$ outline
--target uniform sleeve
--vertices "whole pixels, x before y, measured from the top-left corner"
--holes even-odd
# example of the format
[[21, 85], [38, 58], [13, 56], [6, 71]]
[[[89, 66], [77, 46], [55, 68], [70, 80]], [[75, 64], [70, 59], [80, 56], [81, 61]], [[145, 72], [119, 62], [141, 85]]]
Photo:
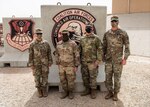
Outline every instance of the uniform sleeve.
[[79, 66], [80, 64], [80, 51], [79, 47], [75, 42], [74, 47], [74, 54], [75, 66]]
[[107, 51], [107, 43], [106, 34], [105, 32], [103, 39], [103, 58], [102, 56], [103, 60], [104, 62], [106, 58], [105, 58]]
[[51, 48], [49, 44], [48, 45], [48, 60], [50, 65], [53, 64], [53, 61], [51, 53]]
[[54, 53], [56, 62], [56, 65], [59, 65], [60, 61], [59, 60], [59, 54], [57, 46], [56, 49]]
[[127, 33], [125, 32], [123, 39], [123, 42], [125, 46], [124, 55], [124, 59], [127, 59], [130, 54], [129, 43], [129, 38]]
[[99, 63], [102, 61], [103, 51], [103, 49], [101, 41], [98, 37], [96, 42], [97, 52], [97, 59]]
[[33, 60], [34, 58], [34, 53], [33, 46], [34, 45], [30, 44], [29, 51], [29, 55], [28, 66], [33, 66], [34, 64]]
[[80, 62], [82, 58], [82, 43], [81, 38], [78, 46], [80, 58]]
[[103, 39], [103, 51], [104, 57], [106, 55], [107, 45], [106, 34], [105, 32]]

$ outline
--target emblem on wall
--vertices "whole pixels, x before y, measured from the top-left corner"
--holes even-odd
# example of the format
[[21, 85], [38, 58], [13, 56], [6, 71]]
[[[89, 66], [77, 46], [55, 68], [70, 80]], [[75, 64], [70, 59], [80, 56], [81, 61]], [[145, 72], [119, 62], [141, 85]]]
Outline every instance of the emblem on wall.
[[24, 51], [29, 48], [30, 43], [31, 43], [34, 38], [33, 33], [33, 28], [34, 22], [30, 20], [11, 20], [9, 23], [11, 32], [7, 34], [6, 39], [9, 45], [15, 48], [21, 50], [19, 51]]
[[[53, 17], [53, 22], [54, 20], [55, 24], [52, 30], [52, 35], [51, 33], [52, 41], [55, 48], [57, 43], [58, 42], [62, 39], [61, 35], [61, 31], [65, 29], [67, 29], [68, 30], [70, 35], [69, 34], [70, 39], [74, 40], [78, 45], [78, 40], [79, 42], [81, 35], [82, 37], [85, 32], [85, 27], [87, 23], [94, 23], [96, 20], [94, 16], [88, 12], [82, 9], [76, 8], [68, 8], [70, 9], [66, 9], [60, 12]], [[93, 24], [93, 29], [95, 34], [96, 32], [96, 30]]]

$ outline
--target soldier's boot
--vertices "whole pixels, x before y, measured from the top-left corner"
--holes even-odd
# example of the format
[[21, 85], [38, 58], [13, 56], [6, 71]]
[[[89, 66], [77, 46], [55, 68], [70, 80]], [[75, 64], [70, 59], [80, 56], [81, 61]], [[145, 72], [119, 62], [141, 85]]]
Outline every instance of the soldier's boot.
[[64, 91], [63, 94], [62, 92], [60, 98], [62, 99], [66, 98], [69, 94], [68, 91]]
[[85, 96], [90, 94], [90, 88], [86, 88], [81, 94], [81, 96]]
[[105, 99], [109, 99], [113, 97], [113, 92], [111, 91], [109, 91], [107, 95], [106, 94]]
[[113, 101], [118, 101], [118, 93], [116, 91], [113, 96]]
[[42, 92], [41, 88], [37, 88], [38, 96], [40, 99], [43, 95], [42, 94]]
[[43, 97], [47, 97], [48, 96], [48, 92], [47, 87], [43, 87], [42, 89]]
[[73, 99], [74, 97], [73, 91], [69, 91], [69, 99]]
[[95, 89], [91, 89], [91, 98], [94, 99], [96, 98], [96, 90]]

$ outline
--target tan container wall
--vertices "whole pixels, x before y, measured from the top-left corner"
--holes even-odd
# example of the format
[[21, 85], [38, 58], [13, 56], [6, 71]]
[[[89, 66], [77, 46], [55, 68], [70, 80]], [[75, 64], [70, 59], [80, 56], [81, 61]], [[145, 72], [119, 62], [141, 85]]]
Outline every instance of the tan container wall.
[[112, 14], [128, 13], [139, 13], [146, 12], [150, 12], [150, 0], [113, 0], [112, 3]]
[[141, 12], [139, 13], [144, 12], [150, 12], [150, 0], [130, 0], [130, 12], [133, 13], [138, 13]]
[[128, 0], [113, 0], [112, 3], [112, 12], [113, 14], [118, 13], [128, 13]]

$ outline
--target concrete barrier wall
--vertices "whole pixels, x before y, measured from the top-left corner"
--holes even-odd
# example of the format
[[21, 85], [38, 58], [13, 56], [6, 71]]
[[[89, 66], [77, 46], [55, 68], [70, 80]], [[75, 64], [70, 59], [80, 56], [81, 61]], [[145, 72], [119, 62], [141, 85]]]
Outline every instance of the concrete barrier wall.
[[44, 34], [44, 38], [49, 41], [49, 42], [51, 46], [53, 52], [55, 49], [53, 45], [52, 39], [51, 39], [52, 34], [52, 30], [55, 24], [54, 19], [53, 21], [54, 16], [61, 12], [62, 11], [66, 10], [67, 9], [73, 8], [82, 9], [88, 12], [93, 15], [96, 19], [96, 22], [95, 20], [94, 25], [96, 29], [97, 34], [101, 40], [102, 40], [104, 32], [105, 32], [106, 26], [106, 7], [104, 6], [100, 7], [102, 6], [63, 6], [57, 5], [59, 6], [49, 5], [42, 5], [41, 8], [41, 18], [42, 26]]
[[[41, 8], [41, 19], [44, 36], [44, 37], [50, 44], [52, 50], [52, 54], [55, 50], [55, 48], [53, 43], [54, 41], [52, 40], [55, 33], [53, 33], [53, 32], [54, 27], [56, 31], [57, 29], [61, 29], [57, 31], [60, 31], [63, 29], [61, 28], [66, 29], [65, 24], [68, 24], [68, 22], [71, 22], [71, 18], [69, 21], [70, 16], [78, 16], [82, 18], [83, 18], [83, 16], [82, 12], [89, 15], [89, 20], [90, 20], [94, 19], [92, 17], [93, 15], [95, 19], [94, 24], [96, 32], [100, 39], [102, 40], [106, 27], [106, 7], [96, 6], [62, 6], [42, 5]], [[55, 59], [53, 54], [53, 57], [54, 63], [50, 69], [49, 78], [49, 85], [52, 86], [58, 86], [60, 87], [60, 91], [62, 91], [62, 89], [60, 85], [59, 72], [58, 74], [59, 70], [57, 65], [55, 65]], [[104, 64], [101, 64], [99, 68], [99, 73], [97, 79], [97, 85], [99, 85], [102, 91], [106, 91], [106, 89], [104, 83], [105, 77], [104, 68]], [[80, 69], [80, 66], [76, 75], [76, 84], [75, 91], [80, 92], [84, 90], [83, 84], [82, 81], [82, 77]], [[85, 24], [82, 20], [78, 20], [74, 19], [73, 22], [77, 22], [81, 24], [83, 28], [82, 31], [84, 30]], [[55, 19], [60, 19], [58, 18], [62, 17], [62, 19], [61, 21], [59, 20], [56, 24], [55, 20], [56, 21]], [[74, 14], [75, 10], [78, 14]], [[67, 11], [69, 13], [64, 13]], [[60, 27], [57, 26], [60, 24]], [[56, 33], [59, 35], [59, 33], [57, 32]], [[55, 28], [56, 25], [57, 27]], [[70, 15], [67, 15], [68, 14]], [[66, 17], [63, 17], [64, 16]], [[62, 24], [61, 22], [62, 21]]]

